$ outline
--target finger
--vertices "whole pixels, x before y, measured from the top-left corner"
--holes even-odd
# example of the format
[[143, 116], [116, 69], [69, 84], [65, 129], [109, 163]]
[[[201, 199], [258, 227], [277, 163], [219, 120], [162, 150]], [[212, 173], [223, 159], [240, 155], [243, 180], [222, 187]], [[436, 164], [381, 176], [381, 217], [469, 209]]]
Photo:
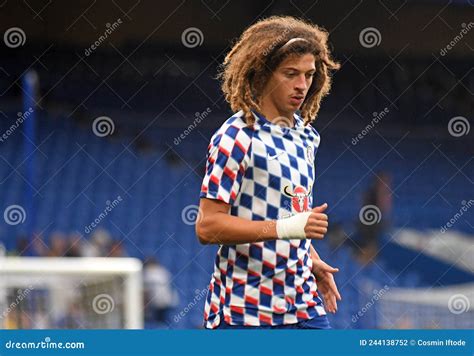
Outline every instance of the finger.
[[324, 297], [325, 297], [326, 305], [328, 311], [334, 314], [337, 309], [337, 304], [335, 298], [332, 294], [328, 293], [326, 293]]
[[336, 284], [334, 280], [332, 280], [330, 284], [330, 289], [334, 295], [335, 295], [338, 300], [342, 300], [342, 298], [339, 292]]
[[312, 213], [310, 216], [310, 218], [314, 218], [312, 219], [327, 221], [328, 219], [328, 215], [323, 213]]
[[325, 227], [327, 228], [328, 226], [328, 221], [324, 220], [316, 220], [315, 223], [315, 225]]
[[328, 205], [329, 204], [325, 203], [312, 209], [312, 211], [317, 213], [321, 213], [325, 211], [327, 209]]
[[336, 273], [340, 270], [337, 268], [335, 268], [331, 266], [326, 263], [325, 262], [322, 266], [322, 269], [327, 272], [332, 273]]
[[327, 221], [328, 219], [328, 218], [327, 214], [321, 213], [316, 213], [312, 212], [308, 219], [309, 220], [322, 220]]
[[328, 229], [329, 228], [324, 226], [320, 226], [317, 224], [307, 224], [305, 228], [305, 231], [309, 231], [321, 233], [327, 233]]
[[327, 232], [327, 228], [325, 227], [310, 227], [306, 230], [309, 232], [315, 233], [326, 234]]
[[331, 296], [330, 298], [331, 304], [331, 308], [333, 313], [335, 313], [335, 312], [337, 308], [336, 301], [334, 296]]
[[309, 226], [313, 226], [328, 227], [328, 222], [327, 220], [309, 219], [308, 220], [307, 225]]
[[327, 311], [331, 312], [333, 306], [332, 305], [331, 299], [329, 293], [324, 293], [323, 296], [326, 308]]
[[311, 232], [307, 232], [307, 238], [312, 239], [322, 239], [324, 238], [324, 234]]
[[319, 226], [328, 227], [328, 220], [323, 218], [321, 219], [316, 218], [312, 218], [310, 217], [307, 222], [307, 226]]
[[337, 310], [337, 303], [335, 295], [331, 295], [331, 300], [333, 312], [334, 314]]

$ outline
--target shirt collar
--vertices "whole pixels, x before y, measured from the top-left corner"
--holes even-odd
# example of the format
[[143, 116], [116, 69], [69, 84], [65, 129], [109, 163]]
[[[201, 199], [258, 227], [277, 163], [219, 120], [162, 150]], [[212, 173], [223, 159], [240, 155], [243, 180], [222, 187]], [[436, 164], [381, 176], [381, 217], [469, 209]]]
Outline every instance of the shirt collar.
[[[275, 125], [274, 123], [270, 121], [261, 113], [256, 110], [252, 110], [253, 114], [256, 119], [262, 126], [265, 125]], [[292, 127], [286, 127], [289, 129], [296, 129], [301, 127], [305, 127], [302, 119], [299, 115], [295, 113], [293, 116], [294, 120], [293, 121], [294, 126]]]

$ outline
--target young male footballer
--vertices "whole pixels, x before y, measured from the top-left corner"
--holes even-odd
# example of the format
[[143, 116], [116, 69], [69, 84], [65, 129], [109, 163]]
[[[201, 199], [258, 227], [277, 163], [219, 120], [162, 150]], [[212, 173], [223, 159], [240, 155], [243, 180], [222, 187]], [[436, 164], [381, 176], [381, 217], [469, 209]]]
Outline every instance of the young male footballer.
[[224, 328], [289, 328], [322, 329], [330, 328], [326, 312], [337, 312], [337, 300], [342, 300], [332, 275], [339, 270], [322, 261], [310, 242], [324, 238], [328, 228], [327, 203], [313, 208], [314, 158], [321, 138], [311, 124], [316, 118], [322, 98], [328, 94], [331, 82], [330, 71], [340, 67], [331, 57], [327, 43], [328, 33], [316, 25], [291, 17], [275, 16], [262, 20], [247, 28], [225, 58], [221, 73], [222, 89], [234, 115], [225, 121], [212, 137], [208, 149], [206, 171], [200, 194], [200, 217], [196, 226], [196, 232], [201, 243], [219, 245], [204, 311], [204, 326], [209, 329]]

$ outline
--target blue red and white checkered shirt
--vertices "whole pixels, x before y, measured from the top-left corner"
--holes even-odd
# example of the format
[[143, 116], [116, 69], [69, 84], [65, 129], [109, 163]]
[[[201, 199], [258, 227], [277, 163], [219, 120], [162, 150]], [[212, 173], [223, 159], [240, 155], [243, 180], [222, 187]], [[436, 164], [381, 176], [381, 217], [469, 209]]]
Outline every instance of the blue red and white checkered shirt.
[[[311, 192], [314, 180], [314, 158], [321, 137], [311, 125], [305, 126], [301, 117], [295, 114], [295, 127], [285, 127], [269, 122], [260, 114], [254, 113], [256, 120], [254, 127], [248, 127], [241, 111], [227, 120], [212, 137], [208, 150], [206, 172], [199, 197], [220, 200], [231, 205], [230, 214], [249, 220], [276, 220], [309, 210], [313, 207]], [[220, 324], [222, 315], [227, 324], [255, 326], [293, 324], [327, 314], [318, 293], [310, 256], [310, 239], [300, 240], [278, 240], [232, 245], [221, 245], [218, 250], [206, 301], [204, 314], [205, 328], [215, 328]]]

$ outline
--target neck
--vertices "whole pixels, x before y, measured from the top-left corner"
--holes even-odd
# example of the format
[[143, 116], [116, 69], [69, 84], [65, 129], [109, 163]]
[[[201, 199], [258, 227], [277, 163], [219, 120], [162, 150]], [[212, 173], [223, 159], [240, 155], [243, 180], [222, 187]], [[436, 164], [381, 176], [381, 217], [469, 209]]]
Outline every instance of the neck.
[[260, 105], [260, 112], [264, 115], [266, 119], [272, 122], [277, 122], [281, 121], [282, 116], [283, 117], [285, 118], [294, 125], [295, 124], [294, 119], [294, 112], [285, 112], [278, 110], [275, 106], [270, 103], [263, 101]]

